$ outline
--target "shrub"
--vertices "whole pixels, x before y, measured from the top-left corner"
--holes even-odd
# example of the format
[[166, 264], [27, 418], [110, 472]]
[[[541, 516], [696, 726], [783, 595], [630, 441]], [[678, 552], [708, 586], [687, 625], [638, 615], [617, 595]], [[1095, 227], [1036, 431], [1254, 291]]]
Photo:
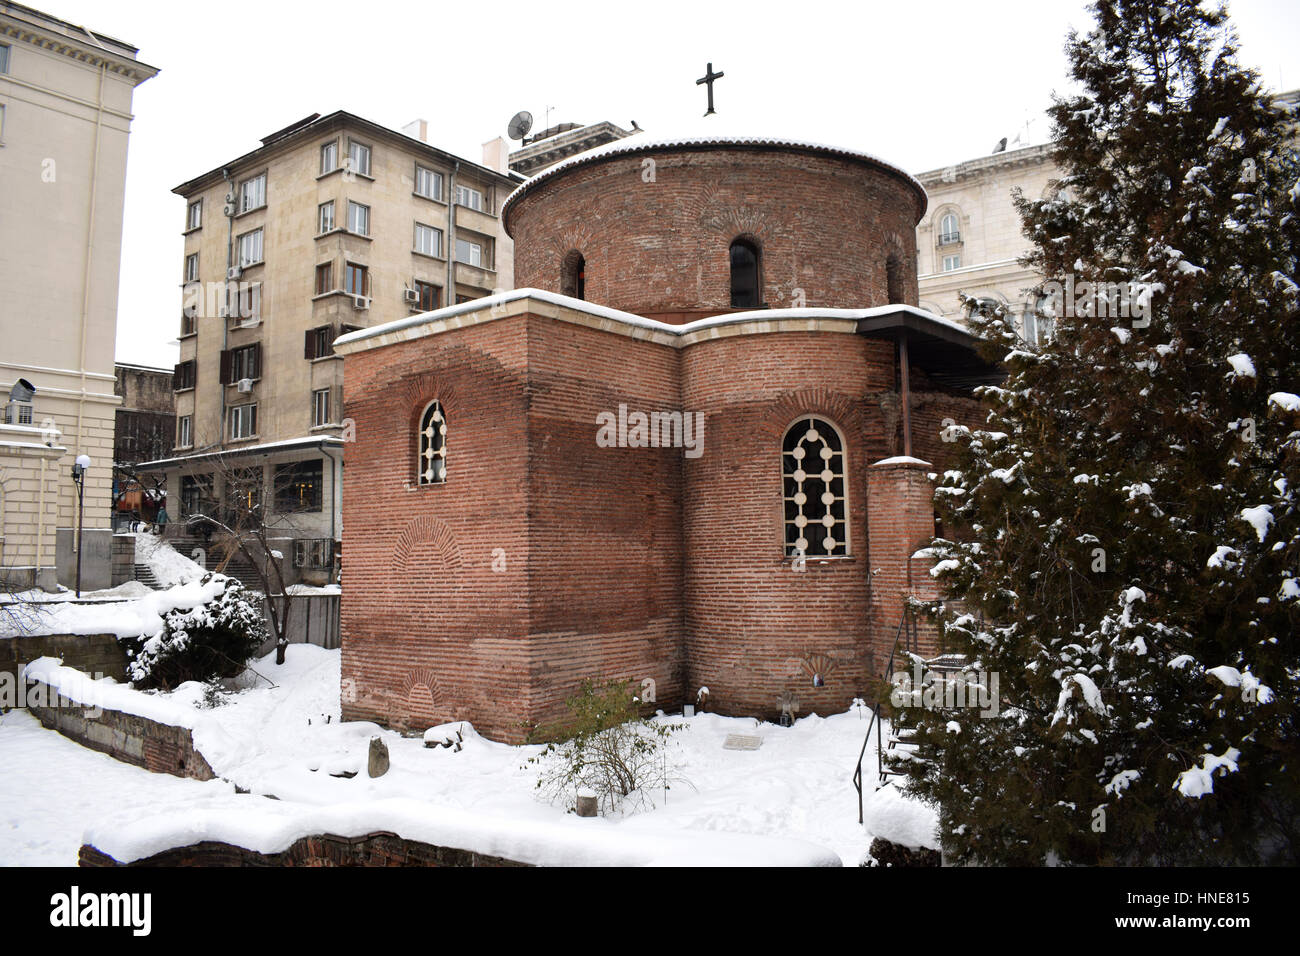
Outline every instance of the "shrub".
[[[237, 580], [223, 577], [223, 590], [209, 601], [190, 609], [175, 609], [163, 614], [164, 628], [157, 636], [122, 639], [128, 658], [128, 675], [137, 687], [170, 690], [187, 681], [205, 682], [238, 675], [267, 638], [267, 630], [260, 606]], [[215, 577], [209, 573], [201, 582], [209, 583]]]
[[570, 718], [545, 730], [545, 736], [562, 738], [548, 742], [541, 752], [528, 759], [526, 765], [538, 768], [537, 790], [551, 803], [563, 802], [572, 810], [581, 791], [592, 792], [597, 798], [601, 814], [654, 808], [652, 797], [654, 790], [666, 791], [673, 780], [680, 780], [671, 757], [671, 736], [685, 726], [639, 716], [639, 703], [626, 681], [596, 683], [585, 679], [577, 696], [566, 700]]

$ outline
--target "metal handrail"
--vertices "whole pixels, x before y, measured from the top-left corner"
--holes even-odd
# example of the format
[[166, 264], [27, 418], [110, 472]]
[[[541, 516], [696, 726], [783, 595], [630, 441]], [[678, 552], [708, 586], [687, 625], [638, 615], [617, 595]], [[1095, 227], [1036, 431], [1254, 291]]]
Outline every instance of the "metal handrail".
[[[860, 825], [864, 822], [862, 761], [870, 741], [873, 728], [876, 728], [877, 755], [877, 768], [880, 773], [883, 754], [881, 733], [876, 726], [880, 719], [880, 710], [884, 699], [878, 696], [859, 755], [853, 777], [853, 781], [858, 797]], [[887, 680], [892, 673], [898, 648], [905, 632], [905, 625], [912, 619], [913, 611], [911, 607], [905, 605], [886, 666], [884, 675]], [[913, 644], [914, 628], [908, 628], [909, 644]], [[885, 774], [881, 772], [882, 779]]]

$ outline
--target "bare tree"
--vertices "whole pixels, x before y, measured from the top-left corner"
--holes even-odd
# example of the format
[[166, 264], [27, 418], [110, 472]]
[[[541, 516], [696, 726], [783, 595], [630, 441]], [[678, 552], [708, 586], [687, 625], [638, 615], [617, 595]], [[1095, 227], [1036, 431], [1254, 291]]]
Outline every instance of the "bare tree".
[[285, 556], [276, 546], [303, 536], [294, 517], [318, 512], [323, 505], [319, 479], [314, 484], [291, 464], [270, 467], [269, 483], [261, 462], [252, 464], [225, 454], [213, 458], [213, 493], [199, 513], [190, 515], [184, 520], [189, 529], [203, 534], [210, 542], [210, 552], [218, 559], [214, 570], [224, 573], [237, 560], [245, 570], [251, 569], [264, 596], [271, 631], [276, 641], [276, 664], [284, 663], [290, 624], [298, 603], [286, 580]]

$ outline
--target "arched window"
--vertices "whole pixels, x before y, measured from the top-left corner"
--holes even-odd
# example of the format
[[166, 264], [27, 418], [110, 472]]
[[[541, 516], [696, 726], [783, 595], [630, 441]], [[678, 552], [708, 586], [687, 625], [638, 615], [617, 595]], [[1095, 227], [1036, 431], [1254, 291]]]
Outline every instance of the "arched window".
[[843, 556], [848, 554], [845, 450], [839, 431], [827, 421], [813, 416], [799, 418], [787, 431], [783, 441], [782, 458], [784, 509], [784, 544], [786, 556], [804, 555], [810, 557]]
[[585, 258], [580, 252], [573, 250], [566, 255], [561, 265], [561, 294], [585, 300]]
[[421, 417], [418, 439], [417, 475], [419, 485], [438, 484], [446, 481], [446, 436], [447, 428], [443, 410], [439, 401], [433, 400], [427, 407]]
[[944, 214], [940, 219], [938, 241], [940, 245], [954, 244], [961, 241], [959, 218], [956, 212], [951, 211]]
[[744, 239], [735, 239], [730, 247], [730, 274], [731, 308], [757, 308], [760, 304], [760, 258], [758, 248], [751, 242]]
[[886, 264], [887, 298], [889, 304], [904, 303], [905, 299], [904, 292], [904, 285], [901, 262], [897, 255], [889, 255]]

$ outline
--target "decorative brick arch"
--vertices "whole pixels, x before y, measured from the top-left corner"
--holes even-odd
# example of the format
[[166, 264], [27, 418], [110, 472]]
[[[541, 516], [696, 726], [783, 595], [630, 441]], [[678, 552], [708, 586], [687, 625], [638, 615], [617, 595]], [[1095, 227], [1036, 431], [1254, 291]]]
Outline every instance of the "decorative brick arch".
[[771, 406], [771, 412], [761, 426], [762, 434], [779, 445], [790, 425], [799, 418], [808, 415], [813, 415], [827, 419], [841, 431], [846, 441], [860, 446], [862, 439], [863, 420], [859, 406], [853, 398], [840, 393], [821, 388], [811, 388], [785, 394]]
[[436, 672], [430, 668], [419, 668], [408, 673], [398, 688], [400, 696], [406, 707], [407, 726], [418, 723], [429, 724], [438, 719], [437, 712], [443, 701]]
[[462, 568], [463, 563], [459, 548], [451, 531], [444, 523], [428, 516], [420, 516], [409, 522], [398, 537], [393, 547], [392, 570], [401, 576], [410, 570], [409, 563], [411, 552], [421, 545], [432, 544], [438, 556], [441, 567], [451, 574], [451, 583], [459, 580], [458, 573]]

